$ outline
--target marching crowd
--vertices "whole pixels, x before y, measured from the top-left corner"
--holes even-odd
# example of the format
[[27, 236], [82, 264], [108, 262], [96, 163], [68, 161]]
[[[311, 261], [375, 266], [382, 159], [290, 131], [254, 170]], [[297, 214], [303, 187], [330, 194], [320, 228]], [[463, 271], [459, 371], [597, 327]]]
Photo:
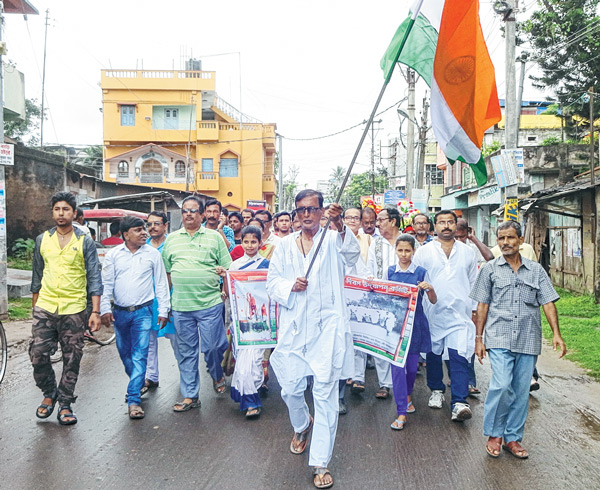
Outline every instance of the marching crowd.
[[[33, 339], [29, 350], [35, 381], [45, 396], [35, 416], [48, 419], [58, 403], [58, 422], [64, 426], [78, 423], [73, 407], [86, 326], [95, 332], [102, 324], [114, 324], [118, 351], [129, 379], [126, 397], [130, 419], [143, 419], [142, 394], [159, 386], [158, 337], [168, 337], [179, 367], [181, 398], [172, 409], [182, 413], [201, 406], [199, 364], [201, 351], [217, 395], [226, 393], [226, 376], [231, 374], [230, 395], [249, 419], [260, 416], [271, 368], [279, 383], [294, 432], [289, 451], [302, 455], [312, 431], [309, 460], [316, 488], [332, 487], [333, 479], [328, 467], [333, 451], [339, 415], [347, 413], [346, 388], [356, 395], [365, 392], [365, 368], [373, 361], [377, 376], [376, 398], [396, 400], [396, 415], [390, 429], [401, 431], [416, 408], [411, 396], [419, 364], [426, 370], [430, 409], [442, 409], [446, 402], [443, 370], [444, 360], [449, 375], [451, 421], [462, 422], [472, 418], [468, 397], [478, 394], [473, 361], [488, 357], [493, 371], [484, 406], [485, 449], [491, 457], [498, 457], [503, 449], [519, 459], [529, 457], [521, 443], [528, 407], [528, 395], [542, 343], [540, 305], [553, 331], [553, 346], [563, 357], [567, 350], [560, 334], [555, 303], [559, 298], [543, 268], [538, 264], [532, 247], [524, 245], [521, 227], [515, 220], [502, 223], [496, 229], [497, 245], [491, 250], [477, 238], [466, 221], [447, 209], [434, 215], [416, 214], [407, 228], [397, 208], [342, 208], [337, 203], [325, 207], [319, 191], [303, 190], [296, 197], [294, 211], [272, 214], [267, 210], [228, 212], [218, 201], [189, 196], [182, 202], [182, 229], [169, 231], [168, 215], [153, 210], [147, 220], [127, 216], [111, 228], [110, 249], [100, 267], [95, 243], [71, 193], [59, 192], [51, 200], [52, 216], [56, 226], [37, 237], [33, 263]], [[403, 368], [355, 349], [344, 294], [345, 275], [413, 284], [419, 289], [410, 347]], [[271, 351], [257, 348], [237, 350], [229, 330], [227, 270], [233, 271], [267, 269], [267, 293], [279, 306], [277, 347]], [[59, 342], [63, 353], [63, 373], [58, 383], [50, 359]], [[310, 387], [315, 407], [312, 416], [304, 396]]]

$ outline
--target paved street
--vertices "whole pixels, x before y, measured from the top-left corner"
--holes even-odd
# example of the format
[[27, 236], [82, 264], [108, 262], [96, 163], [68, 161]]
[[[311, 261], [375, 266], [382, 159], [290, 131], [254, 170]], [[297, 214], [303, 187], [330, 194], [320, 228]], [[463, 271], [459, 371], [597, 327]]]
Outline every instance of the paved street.
[[[114, 344], [105, 348], [87, 344], [77, 391], [80, 400], [74, 406], [80, 422], [71, 428], [58, 426], [55, 414], [45, 422], [36, 418], [34, 412], [42, 398], [33, 381], [28, 358], [21, 345], [9, 360], [8, 374], [0, 388], [0, 488], [22, 489], [129, 488], [276, 489], [313, 489], [306, 455], [293, 456], [288, 449], [292, 433], [283, 401], [274, 380], [260, 420], [246, 421], [229, 397], [216, 397], [206, 371], [202, 376], [201, 409], [183, 413], [173, 413], [170, 406], [179, 399], [178, 371], [168, 342], [161, 341], [161, 385], [155, 392], [145, 396], [146, 419], [129, 421], [124, 400], [126, 378]], [[555, 355], [547, 348], [538, 365], [543, 376], [540, 391], [530, 398], [530, 414], [523, 443], [530, 453], [530, 459], [522, 462], [505, 453], [495, 460], [486, 455], [482, 433], [483, 395], [472, 403], [474, 418], [463, 425], [451, 422], [447, 403], [442, 411], [427, 408], [428, 393], [422, 375], [418, 375], [414, 398], [417, 409], [402, 432], [394, 432], [388, 428], [394, 417], [393, 401], [374, 400], [375, 372], [368, 371], [367, 392], [360, 398], [347, 394], [350, 412], [340, 419], [334, 457], [330, 465], [337, 489], [440, 488], [485, 489], [600, 488], [600, 418], [600, 387], [569, 362], [554, 360]], [[476, 367], [480, 386], [484, 393], [489, 379], [489, 364]]]

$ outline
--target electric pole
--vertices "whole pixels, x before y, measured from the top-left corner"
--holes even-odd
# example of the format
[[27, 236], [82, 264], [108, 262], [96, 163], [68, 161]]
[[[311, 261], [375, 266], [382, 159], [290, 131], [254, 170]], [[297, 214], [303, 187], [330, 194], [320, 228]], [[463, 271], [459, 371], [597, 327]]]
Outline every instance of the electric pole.
[[595, 161], [594, 154], [595, 150], [594, 145], [594, 110], [593, 106], [594, 102], [594, 88], [590, 86], [589, 93], [589, 100], [590, 122], [590, 179], [592, 187], [595, 183]]
[[279, 181], [278, 190], [279, 194], [278, 205], [278, 211], [281, 212], [284, 208], [284, 197], [283, 174], [283, 170], [282, 147], [282, 136], [278, 134], [278, 140], [279, 138], [278, 144], [279, 148], [278, 155], [278, 177]]
[[518, 0], [507, 0], [508, 8], [504, 14], [506, 43], [505, 68], [505, 81], [506, 85], [505, 104], [505, 149], [515, 149], [518, 131], [517, 122], [519, 107], [516, 107], [516, 88], [515, 65], [516, 61], [515, 57], [516, 41], [516, 24], [515, 11]]
[[425, 170], [425, 163], [426, 145], [427, 129], [428, 117], [427, 115], [429, 106], [429, 102], [426, 93], [423, 100], [423, 111], [421, 120], [421, 124], [419, 128], [419, 146], [420, 144], [418, 165], [416, 170], [417, 174], [417, 189], [423, 189], [424, 176]]
[[407, 142], [406, 180], [405, 187], [405, 195], [407, 200], [412, 200], [412, 191], [414, 183], [414, 128], [415, 106], [415, 88], [416, 74], [411, 68], [407, 69], [408, 94], [408, 115]]
[[44, 45], [43, 62], [42, 84], [41, 107], [41, 111], [40, 134], [40, 146], [43, 150], [44, 142], [44, 136], [45, 96], [45, 86], [46, 64], [46, 54], [47, 36], [49, 16], [49, 9], [46, 10], [45, 29]]
[[[0, 316], [3, 320], [7, 318], [8, 310], [7, 281], [7, 239], [6, 229], [0, 233]], [[4, 115], [3, 111], [4, 91], [4, 76], [2, 55], [0, 52], [0, 101], [3, 103], [0, 103], [0, 144], [4, 144]], [[0, 43], [2, 40], [2, 32], [4, 24], [4, 7], [2, 2], [0, 2]], [[0, 184], [5, 190], [5, 167], [0, 164]], [[0, 200], [0, 209], [2, 216], [6, 216], [6, 208], [5, 199]]]
[[375, 142], [375, 137], [374, 130], [375, 132], [374, 123], [381, 124], [382, 119], [377, 121], [373, 121], [371, 128], [371, 137], [372, 141], [371, 148], [371, 176], [372, 190], [372, 194], [373, 202], [375, 199]]

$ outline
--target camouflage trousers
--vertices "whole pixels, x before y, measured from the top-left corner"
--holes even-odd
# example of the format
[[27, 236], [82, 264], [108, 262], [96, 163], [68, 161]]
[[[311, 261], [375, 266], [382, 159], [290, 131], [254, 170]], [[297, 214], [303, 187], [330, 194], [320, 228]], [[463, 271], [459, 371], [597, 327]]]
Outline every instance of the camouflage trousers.
[[[32, 363], [36, 385], [41, 389], [45, 397], [54, 398], [57, 392], [59, 405], [68, 405], [75, 402], [74, 390], [77, 382], [84, 343], [84, 337], [87, 315], [85, 310], [75, 314], [60, 315], [35, 307], [33, 311], [32, 338], [29, 349], [29, 355]], [[56, 377], [50, 358], [57, 350], [58, 341], [60, 344], [63, 356], [63, 369], [61, 378], [57, 388]]]

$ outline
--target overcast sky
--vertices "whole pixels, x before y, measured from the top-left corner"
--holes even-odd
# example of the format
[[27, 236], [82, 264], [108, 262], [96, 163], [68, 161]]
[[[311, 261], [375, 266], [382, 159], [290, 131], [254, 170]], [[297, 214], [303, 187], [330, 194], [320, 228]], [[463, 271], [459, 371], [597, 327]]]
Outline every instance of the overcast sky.
[[[100, 2], [30, 0], [41, 14], [37, 16], [6, 15], [4, 37], [8, 47], [7, 60], [13, 61], [26, 76], [26, 97], [40, 100], [44, 39], [45, 9], [50, 9], [46, 69], [46, 100], [49, 118], [45, 123], [44, 140], [45, 144], [102, 144], [101, 92], [99, 86], [101, 69], [182, 69], [184, 58], [202, 58], [203, 70], [216, 71], [217, 93], [244, 112], [264, 122], [276, 122], [278, 132], [287, 138], [283, 144], [284, 169], [294, 164], [300, 169], [298, 180], [301, 185], [314, 186], [317, 180], [328, 178], [336, 166], [348, 167], [362, 132], [360, 127], [334, 137], [307, 141], [291, 140], [316, 138], [343, 130], [367, 119], [383, 82], [379, 61], [400, 22], [407, 16], [410, 1], [377, 0], [367, 3], [355, 0], [285, 0], [205, 2], [201, 0], [159, 1], [107, 0]], [[504, 42], [500, 33], [501, 21], [491, 10], [491, 2], [481, 2], [481, 22], [496, 70], [499, 96], [504, 97]], [[406, 96], [406, 84], [397, 68], [379, 110], [386, 109]], [[383, 121], [375, 137], [377, 147], [398, 133], [399, 121], [395, 108], [381, 116]], [[367, 138], [354, 172], [365, 172], [370, 166], [370, 138]], [[526, 87], [524, 99], [542, 97], [538, 92]], [[524, 7], [529, 12], [535, 5], [535, 0], [526, 0]], [[425, 88], [424, 82], [419, 81], [419, 95]], [[421, 94], [417, 99], [418, 117], [422, 98]]]

